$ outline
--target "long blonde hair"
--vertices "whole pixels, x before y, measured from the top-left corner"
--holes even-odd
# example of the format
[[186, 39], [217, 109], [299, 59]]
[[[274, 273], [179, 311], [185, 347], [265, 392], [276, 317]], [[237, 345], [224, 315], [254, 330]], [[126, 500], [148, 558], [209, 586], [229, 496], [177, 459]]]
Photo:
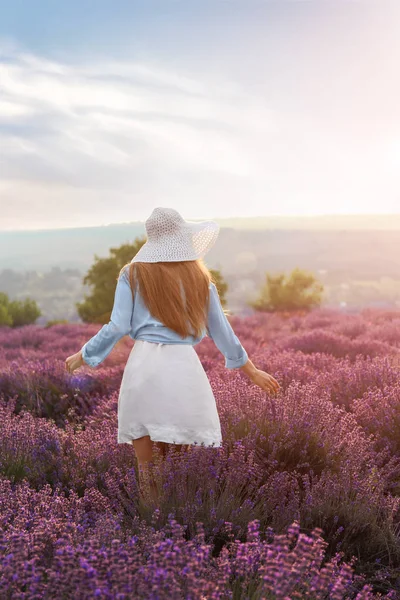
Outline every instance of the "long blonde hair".
[[[119, 276], [125, 269], [129, 269], [129, 280], [133, 297], [135, 288], [137, 282], [140, 289], [140, 294], [150, 313], [167, 327], [175, 331], [184, 338], [189, 335], [200, 336], [207, 322], [207, 316], [209, 305], [209, 282], [215, 283], [214, 278], [202, 259], [191, 261], [162, 262], [150, 263], [143, 262], [128, 263], [122, 267]], [[184, 292], [182, 296], [182, 287]]]

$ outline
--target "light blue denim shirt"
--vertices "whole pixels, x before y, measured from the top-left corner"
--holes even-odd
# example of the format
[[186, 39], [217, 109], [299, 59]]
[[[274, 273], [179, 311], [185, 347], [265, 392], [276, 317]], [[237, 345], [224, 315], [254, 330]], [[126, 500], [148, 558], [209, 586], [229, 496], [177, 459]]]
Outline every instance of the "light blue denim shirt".
[[246, 351], [235, 334], [223, 310], [215, 283], [210, 283], [210, 300], [207, 325], [200, 337], [188, 336], [183, 338], [176, 332], [167, 327], [151, 315], [143, 301], [137, 283], [133, 299], [126, 268], [118, 278], [114, 299], [114, 303], [109, 323], [105, 324], [82, 348], [82, 357], [85, 363], [92, 367], [98, 366], [108, 355], [116, 344], [123, 336], [128, 335], [135, 340], [143, 340], [168, 344], [197, 344], [207, 335], [213, 340], [217, 347], [224, 356], [226, 368], [231, 369], [240, 367], [247, 362], [248, 356]]

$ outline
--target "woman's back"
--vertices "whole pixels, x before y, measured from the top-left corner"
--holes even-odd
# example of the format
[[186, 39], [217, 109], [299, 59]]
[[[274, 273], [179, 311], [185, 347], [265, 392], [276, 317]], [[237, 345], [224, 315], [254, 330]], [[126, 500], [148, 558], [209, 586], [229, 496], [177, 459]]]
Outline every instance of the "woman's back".
[[168, 328], [180, 334], [183, 339], [188, 336], [201, 337], [204, 333], [204, 329], [206, 325], [209, 296], [209, 287], [212, 280], [212, 275], [202, 260], [147, 263], [130, 263], [121, 270], [123, 274], [128, 276], [131, 289], [134, 290], [138, 287], [143, 302], [153, 316]]
[[[144, 299], [140, 284], [136, 281], [134, 287], [131, 327], [129, 334], [132, 339], [139, 340], [144, 340], [163, 343], [186, 344], [196, 345], [206, 334], [206, 324], [203, 328], [202, 332], [198, 335], [188, 332], [180, 333], [163, 322], [162, 318], [155, 316], [151, 311]], [[130, 287], [128, 269], [121, 274]], [[168, 293], [163, 291], [162, 300], [165, 301], [168, 297]], [[182, 288], [181, 295], [185, 297], [184, 291]]]

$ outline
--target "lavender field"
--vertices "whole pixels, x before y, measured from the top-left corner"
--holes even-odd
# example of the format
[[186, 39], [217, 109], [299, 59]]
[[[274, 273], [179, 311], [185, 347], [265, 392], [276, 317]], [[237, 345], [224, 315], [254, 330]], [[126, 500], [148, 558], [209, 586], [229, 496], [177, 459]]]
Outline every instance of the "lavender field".
[[341, 599], [400, 598], [400, 312], [366, 310], [356, 315], [345, 315], [324, 309], [303, 316], [255, 315], [247, 318], [231, 317], [232, 326], [255, 364], [278, 379], [282, 391], [274, 398], [253, 385], [240, 370], [226, 370], [223, 357], [208, 337], [196, 347], [217, 399], [224, 441], [223, 448], [200, 448], [178, 457], [173, 452], [158, 466], [159, 506], [145, 505], [139, 497], [137, 467], [133, 446], [117, 443], [117, 399], [124, 366], [133, 342], [126, 336], [98, 368], [84, 367], [69, 375], [63, 361], [98, 331], [99, 326], [59, 325], [49, 327], [0, 328], [0, 599], [183, 599]]

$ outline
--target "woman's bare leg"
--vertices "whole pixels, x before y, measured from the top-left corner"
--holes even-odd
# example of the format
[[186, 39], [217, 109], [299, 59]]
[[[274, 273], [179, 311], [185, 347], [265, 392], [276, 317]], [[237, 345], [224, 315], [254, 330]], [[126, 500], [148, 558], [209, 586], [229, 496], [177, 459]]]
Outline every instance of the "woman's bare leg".
[[158, 494], [157, 487], [151, 472], [152, 468], [154, 465], [154, 447], [158, 448], [160, 452], [160, 456], [164, 459], [169, 451], [173, 449], [179, 452], [184, 451], [189, 451], [192, 445], [173, 444], [151, 440], [149, 435], [131, 441], [133, 442], [138, 463], [139, 479], [139, 486], [145, 496], [146, 492], [146, 487], [149, 492], [152, 500], [158, 500]]
[[158, 496], [157, 488], [151, 472], [154, 461], [154, 450], [153, 445], [154, 443], [148, 435], [131, 441], [133, 442], [138, 465], [139, 479], [139, 488], [142, 495], [145, 499], [149, 495], [152, 500], [157, 500]]

